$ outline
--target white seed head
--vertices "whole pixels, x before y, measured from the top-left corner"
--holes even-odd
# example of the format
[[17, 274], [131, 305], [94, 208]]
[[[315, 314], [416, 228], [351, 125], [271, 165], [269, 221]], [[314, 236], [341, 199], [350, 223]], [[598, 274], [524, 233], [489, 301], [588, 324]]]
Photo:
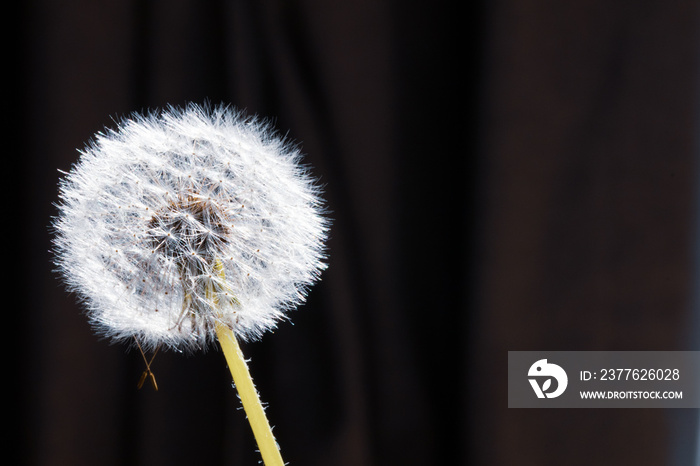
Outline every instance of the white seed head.
[[324, 245], [328, 226], [318, 188], [302, 164], [299, 151], [274, 134], [267, 124], [224, 106], [209, 108], [191, 105], [183, 109], [169, 108], [163, 112], [123, 119], [116, 130], [97, 134], [59, 186], [59, 214], [54, 223], [56, 263], [70, 289], [78, 293], [97, 332], [119, 341], [135, 337], [150, 350], [160, 345], [181, 350], [205, 348], [216, 339], [215, 325], [227, 325], [242, 339], [257, 338], [284, 318], [286, 312], [304, 301], [307, 290], [324, 268]]

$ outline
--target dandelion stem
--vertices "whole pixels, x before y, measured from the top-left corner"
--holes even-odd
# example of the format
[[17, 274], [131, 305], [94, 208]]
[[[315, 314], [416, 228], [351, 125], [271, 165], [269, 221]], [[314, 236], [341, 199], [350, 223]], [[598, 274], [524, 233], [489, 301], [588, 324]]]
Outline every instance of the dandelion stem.
[[253, 431], [259, 450], [266, 466], [283, 466], [284, 464], [277, 444], [272, 433], [271, 429], [241, 350], [233, 331], [223, 324], [217, 324], [216, 331], [218, 339], [226, 359], [239, 395]]

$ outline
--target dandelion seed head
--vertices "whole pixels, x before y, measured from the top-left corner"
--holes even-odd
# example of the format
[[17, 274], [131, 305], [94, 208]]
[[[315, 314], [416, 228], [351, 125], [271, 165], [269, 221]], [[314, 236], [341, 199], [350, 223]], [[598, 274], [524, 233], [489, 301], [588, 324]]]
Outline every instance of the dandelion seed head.
[[309, 288], [325, 268], [325, 243], [328, 225], [318, 187], [302, 164], [300, 151], [276, 135], [267, 124], [224, 106], [209, 108], [191, 105], [181, 109], [171, 107], [159, 113], [132, 116], [119, 122], [115, 130], [98, 133], [59, 185], [59, 214], [54, 223], [55, 261], [67, 284], [84, 302], [89, 319], [99, 333], [119, 341], [137, 337], [146, 348], [164, 346], [182, 350], [205, 348], [215, 340], [215, 325], [227, 325], [242, 339], [254, 339], [275, 326], [291, 310], [303, 302]]

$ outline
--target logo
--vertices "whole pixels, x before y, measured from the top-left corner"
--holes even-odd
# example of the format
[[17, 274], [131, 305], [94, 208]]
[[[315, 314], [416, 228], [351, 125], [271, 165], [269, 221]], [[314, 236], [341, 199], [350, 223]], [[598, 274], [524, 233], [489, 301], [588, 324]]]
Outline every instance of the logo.
[[[535, 362], [530, 368], [528, 372], [529, 381], [538, 398], [555, 398], [561, 395], [566, 389], [568, 382], [568, 378], [566, 373], [559, 365], [548, 363], [546, 359], [542, 359]], [[556, 387], [552, 391], [552, 379], [556, 380]]]

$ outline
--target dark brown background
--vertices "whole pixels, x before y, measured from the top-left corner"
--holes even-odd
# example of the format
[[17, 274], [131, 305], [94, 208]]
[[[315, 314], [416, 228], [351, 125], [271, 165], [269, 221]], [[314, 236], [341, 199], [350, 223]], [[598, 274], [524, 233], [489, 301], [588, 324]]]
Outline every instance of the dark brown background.
[[64, 292], [50, 264], [50, 222], [60, 169], [68, 170], [92, 134], [132, 111], [203, 101], [230, 103], [267, 118], [299, 143], [324, 184], [333, 219], [329, 269], [304, 306], [274, 333], [244, 348], [285, 458], [292, 465], [693, 465], [697, 410], [508, 410], [505, 403], [507, 350], [697, 350], [696, 252], [699, 13], [695, 1], [574, 1], [508, 0], [461, 5], [447, 1], [109, 1], [66, 1], [29, 1], [5, 20], [19, 31], [9, 39], [6, 97], [5, 201], [18, 211], [6, 216], [6, 274], [12, 277], [4, 305], [6, 353], [6, 422], [17, 436], [8, 442], [20, 465], [104, 465], [257, 464], [254, 443], [219, 351], [201, 355], [159, 354], [153, 367], [162, 390], [134, 389], [143, 366], [139, 355], [94, 337], [73, 296]]

